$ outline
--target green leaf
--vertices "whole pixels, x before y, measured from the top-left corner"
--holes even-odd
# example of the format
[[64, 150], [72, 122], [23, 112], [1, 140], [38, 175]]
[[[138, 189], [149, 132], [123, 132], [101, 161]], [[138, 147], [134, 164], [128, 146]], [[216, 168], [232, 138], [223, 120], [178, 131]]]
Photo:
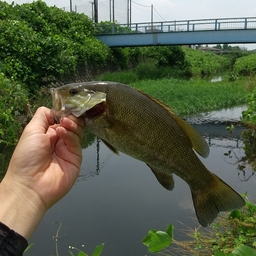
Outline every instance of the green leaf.
[[34, 243], [30, 244], [29, 244], [25, 250], [24, 253], [26, 253], [33, 245], [34, 247]]
[[149, 246], [151, 242], [151, 237], [158, 231], [156, 230], [151, 230], [149, 231], [148, 232], [148, 233], [146, 237], [142, 240], [142, 242], [145, 246], [149, 247]]
[[232, 253], [233, 253], [234, 256], [256, 256], [256, 251], [252, 248], [248, 246], [241, 244], [243, 245], [241, 245], [234, 249]]
[[97, 246], [94, 251], [92, 255], [93, 256], [100, 256], [102, 252], [104, 247], [104, 243], [102, 243], [102, 244]]
[[[148, 233], [148, 235], [142, 240], [143, 244], [147, 246], [150, 252], [158, 252], [167, 247], [171, 244], [172, 240], [172, 236], [171, 236], [167, 233], [163, 231], [150, 230]], [[171, 232], [171, 228], [169, 228], [170, 226], [167, 228], [168, 232], [172, 233]]]
[[81, 251], [79, 251], [77, 255], [78, 256], [87, 256], [89, 255]]
[[69, 252], [71, 256], [75, 256], [70, 250]]
[[173, 234], [174, 226], [173, 225], [169, 225], [166, 230], [166, 232], [173, 240]]
[[225, 253], [219, 250], [215, 250], [217, 251], [214, 251], [214, 256], [227, 256], [224, 254]]
[[240, 220], [241, 218], [241, 211], [239, 210], [235, 210], [231, 212], [229, 216], [229, 220], [230, 218], [235, 219], [236, 218]]
[[151, 239], [151, 243], [149, 247], [149, 250], [152, 252], [158, 252], [162, 250], [163, 248], [167, 247], [171, 244], [172, 240], [172, 238], [165, 232], [161, 231], [157, 231], [153, 237]]
[[246, 200], [246, 205], [252, 213], [255, 213], [256, 211], [256, 204], [251, 203], [247, 201]]

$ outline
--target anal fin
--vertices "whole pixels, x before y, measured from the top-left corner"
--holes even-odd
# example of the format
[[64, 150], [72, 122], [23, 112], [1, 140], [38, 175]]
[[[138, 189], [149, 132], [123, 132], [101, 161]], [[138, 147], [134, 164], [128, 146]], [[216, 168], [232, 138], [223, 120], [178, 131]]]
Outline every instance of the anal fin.
[[174, 187], [174, 183], [173, 174], [170, 172], [163, 171], [154, 167], [152, 167], [148, 165], [154, 174], [160, 184], [166, 189], [171, 191]]
[[112, 146], [112, 145], [105, 141], [106, 140], [101, 139], [104, 144], [114, 153], [118, 155], [119, 155], [119, 153], [117, 149]]

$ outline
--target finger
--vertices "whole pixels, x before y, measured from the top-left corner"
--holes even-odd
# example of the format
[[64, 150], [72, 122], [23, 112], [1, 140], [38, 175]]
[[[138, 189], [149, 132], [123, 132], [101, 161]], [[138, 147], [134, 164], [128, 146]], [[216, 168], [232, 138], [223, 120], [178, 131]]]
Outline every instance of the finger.
[[[65, 147], [55, 147], [59, 149], [56, 150], [57, 155], [63, 159], [73, 163], [75, 165], [79, 168], [82, 161], [82, 152], [80, 144], [80, 139], [78, 135], [60, 126], [60, 127], [57, 128], [56, 131], [60, 138], [64, 141]], [[72, 157], [70, 157], [70, 152], [72, 155]]]
[[83, 137], [84, 131], [83, 127], [78, 124], [77, 122], [79, 122], [78, 120], [74, 121], [68, 117], [65, 117], [60, 120], [60, 125], [66, 129], [76, 134], [80, 139], [81, 142]]
[[54, 124], [55, 123], [52, 110], [45, 107], [39, 107], [31, 120], [27, 126], [27, 129], [31, 129], [30, 128], [36, 132], [42, 132], [46, 133], [47, 130], [49, 126]]
[[80, 126], [81, 126], [82, 129], [86, 128], [85, 127], [85, 119], [82, 117], [78, 117], [78, 118], [73, 115], [68, 115], [68, 118], [75, 122], [76, 123]]

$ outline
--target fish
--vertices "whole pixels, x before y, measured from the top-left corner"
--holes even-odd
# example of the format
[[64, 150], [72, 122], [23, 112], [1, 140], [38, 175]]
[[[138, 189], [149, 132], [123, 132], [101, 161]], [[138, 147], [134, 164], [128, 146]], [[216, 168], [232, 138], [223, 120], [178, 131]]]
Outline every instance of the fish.
[[89, 82], [67, 84], [60, 87], [51, 89], [54, 117], [57, 123], [63, 117], [71, 114], [77, 117], [82, 117], [85, 119], [86, 127], [103, 141], [108, 148], [115, 153], [122, 152], [145, 163], [152, 171], [159, 183], [166, 189], [171, 191], [174, 187], [174, 181], [173, 174], [177, 175], [187, 183], [190, 189], [197, 219], [201, 226], [205, 227], [211, 224], [220, 212], [232, 211], [243, 207], [245, 204], [243, 197], [211, 171], [202, 163], [197, 154], [205, 158], [209, 156], [209, 146], [205, 140], [191, 125], [174, 113], [172, 109], [161, 101], [143, 92], [121, 83], [104, 81], [93, 81]]

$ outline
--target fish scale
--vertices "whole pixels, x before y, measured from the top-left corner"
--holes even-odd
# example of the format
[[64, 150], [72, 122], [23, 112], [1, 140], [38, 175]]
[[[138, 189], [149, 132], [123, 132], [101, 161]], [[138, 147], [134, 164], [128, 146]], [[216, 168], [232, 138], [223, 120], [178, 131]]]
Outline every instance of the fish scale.
[[77, 116], [83, 111], [82, 115], [85, 119], [87, 128], [100, 138], [110, 149], [116, 153], [120, 151], [144, 162], [148, 165], [161, 185], [167, 189], [172, 190], [174, 186], [173, 173], [177, 175], [185, 181], [190, 187], [193, 201], [196, 213], [199, 223], [203, 226], [210, 225], [220, 211], [230, 211], [242, 207], [245, 203], [243, 198], [227, 184], [205, 167], [196, 154], [195, 151], [205, 158], [209, 153], [208, 145], [195, 129], [179, 117], [173, 113], [170, 107], [156, 99], [127, 85], [113, 82], [86, 82], [84, 83], [68, 84], [58, 88], [53, 88], [51, 91], [53, 98], [53, 109], [55, 113], [55, 119], [58, 120], [62, 117], [71, 113]]

